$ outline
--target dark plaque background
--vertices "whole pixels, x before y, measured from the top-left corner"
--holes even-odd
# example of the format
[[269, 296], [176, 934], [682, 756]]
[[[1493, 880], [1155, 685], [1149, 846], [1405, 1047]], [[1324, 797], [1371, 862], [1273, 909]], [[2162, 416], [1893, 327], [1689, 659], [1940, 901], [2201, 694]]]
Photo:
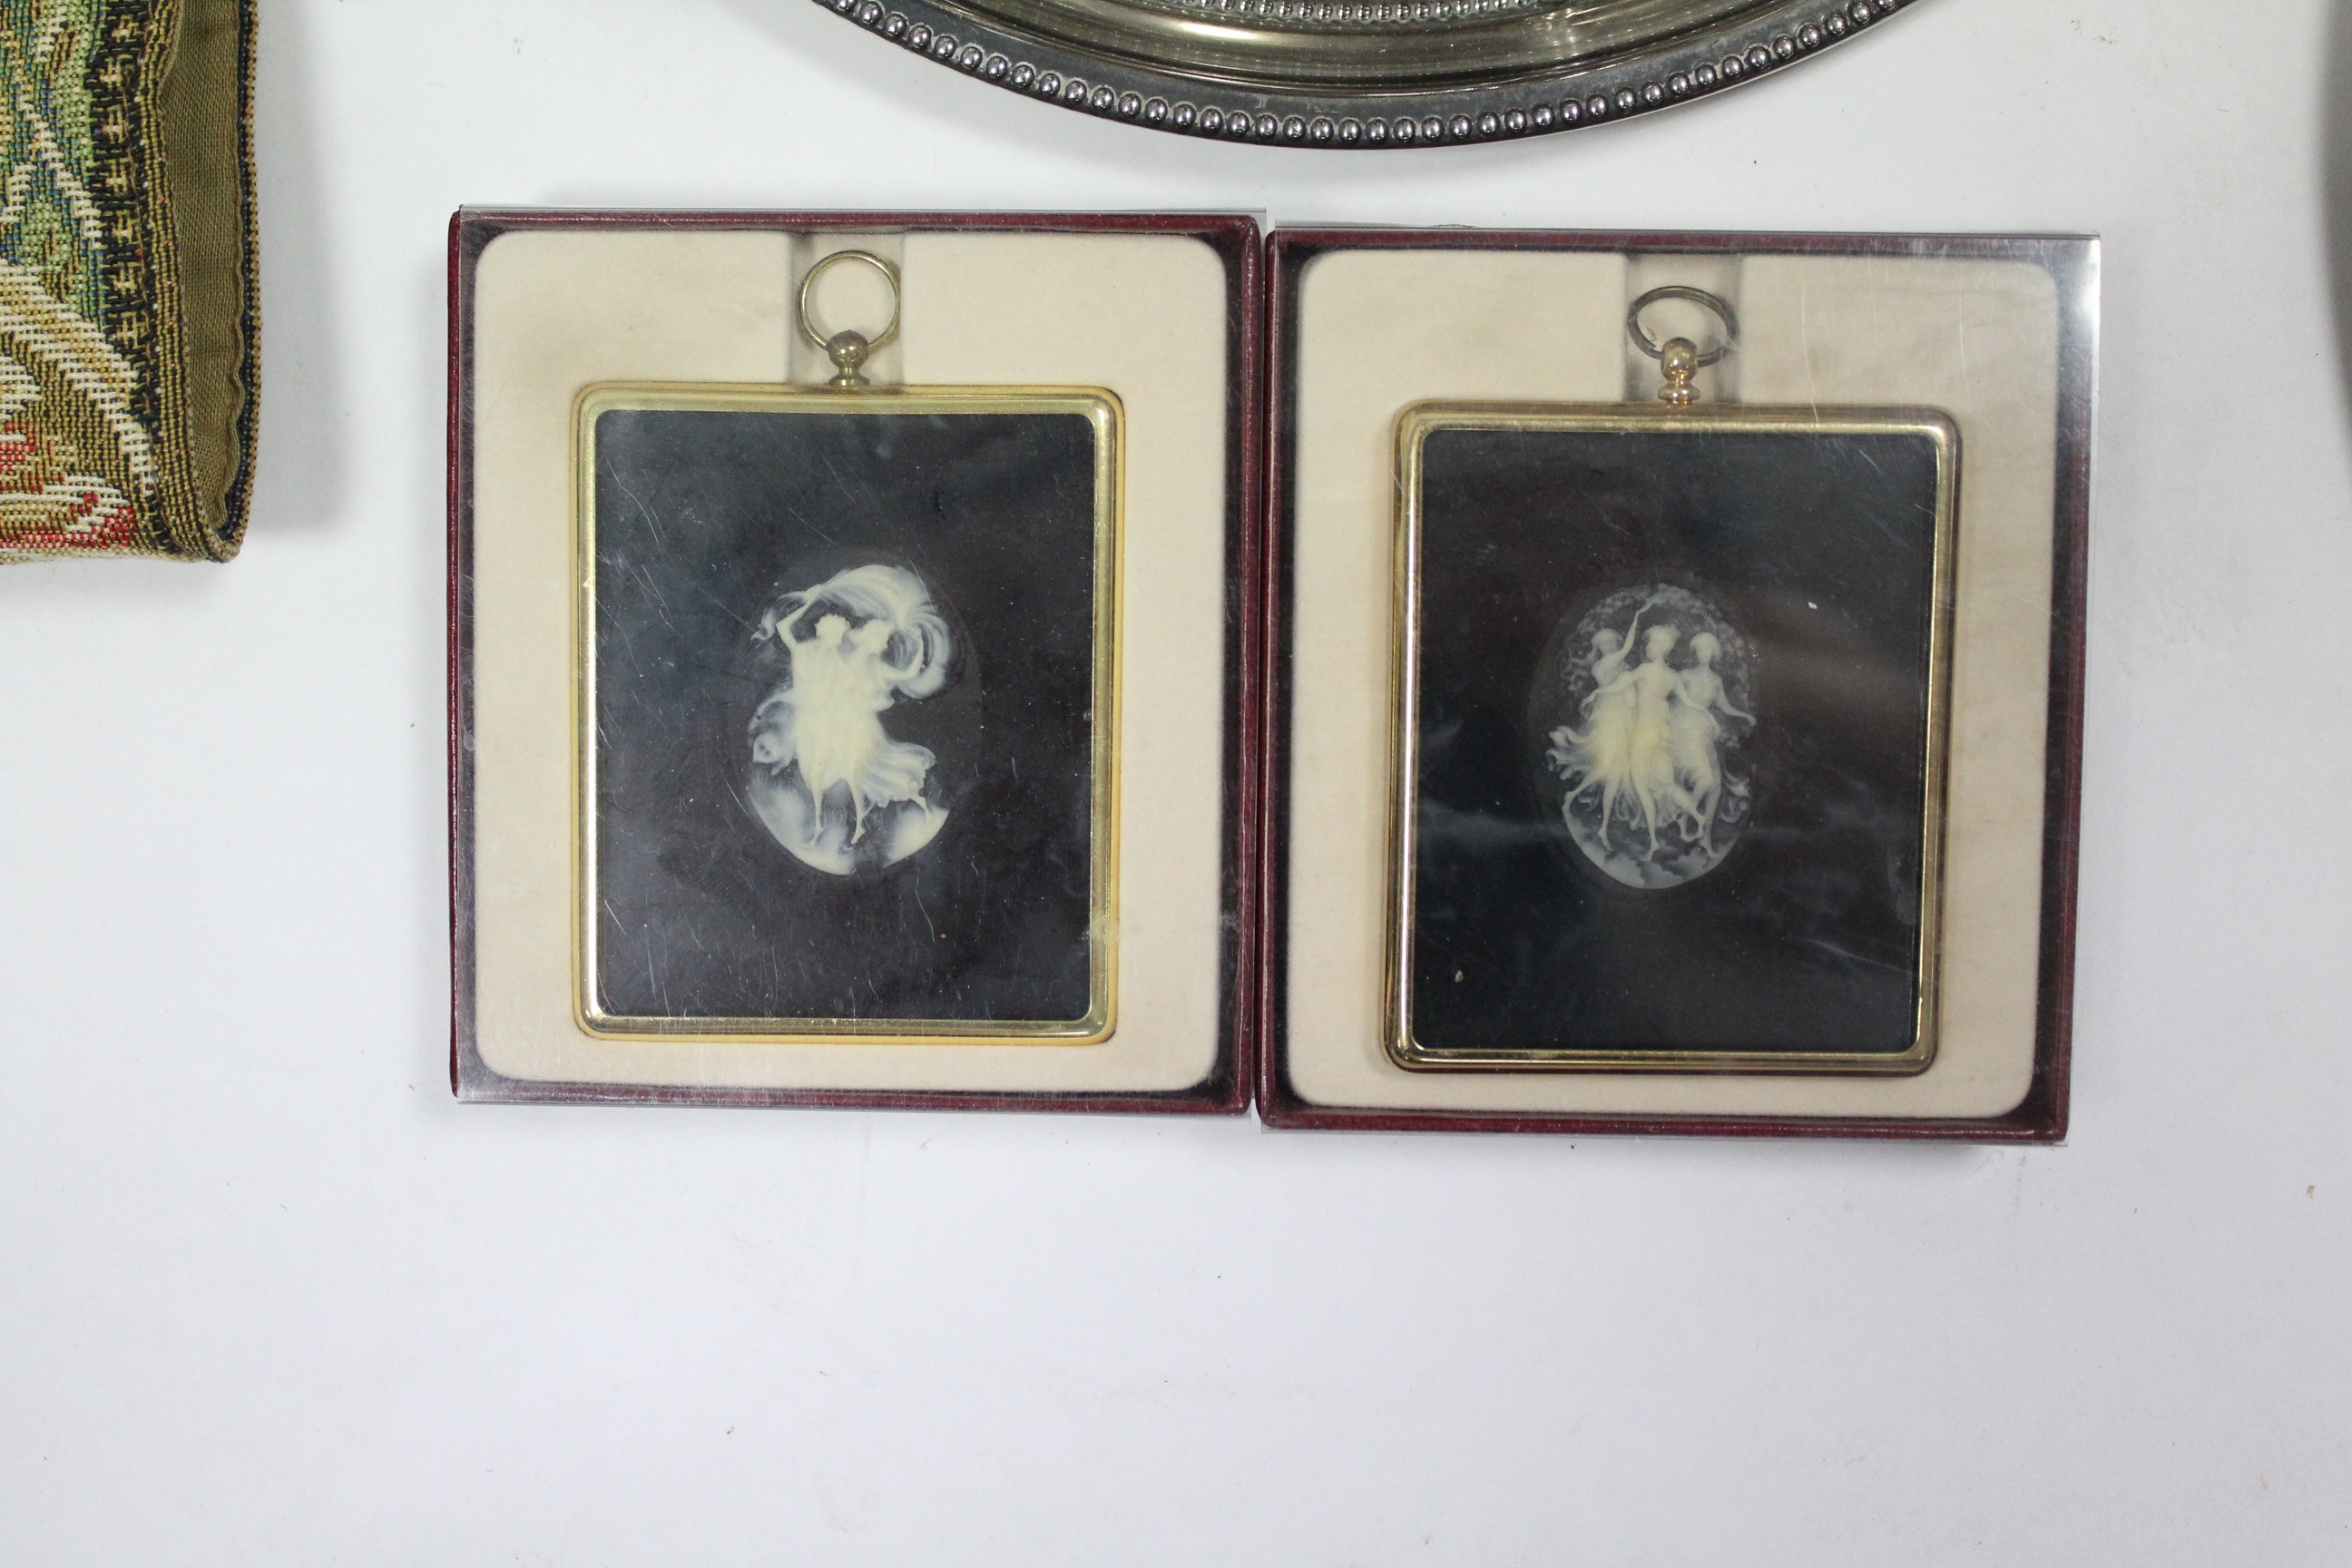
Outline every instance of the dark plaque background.
[[[596, 552], [598, 994], [614, 1016], [1075, 1020], [1088, 1012], [1096, 458], [1093, 426], [1083, 416], [608, 411], [596, 422]], [[751, 656], [760, 612], [779, 595], [871, 561], [909, 568], [929, 586], [956, 646], [948, 684], [930, 699], [898, 701], [881, 718], [891, 737], [934, 750], [931, 801], [951, 812], [938, 838], [906, 860], [873, 874], [842, 878], [809, 868], [774, 841], [744, 798], [750, 715], [771, 688]]]
[[[1936, 447], [1921, 434], [1436, 431], [1425, 437], [1419, 784], [1412, 1023], [1418, 1044], [1432, 1050], [1538, 1048], [1902, 1053], [1914, 1043], [1935, 532]], [[1754, 644], [1755, 729], [1739, 753], [1753, 774], [1754, 818], [1724, 863], [1681, 888], [1624, 888], [1591, 869], [1558, 816], [1528, 700], [1547, 658], [1589, 658], [1589, 649], [1554, 646], [1557, 632], [1612, 590], [1656, 582], [1685, 586], [1721, 607]]]

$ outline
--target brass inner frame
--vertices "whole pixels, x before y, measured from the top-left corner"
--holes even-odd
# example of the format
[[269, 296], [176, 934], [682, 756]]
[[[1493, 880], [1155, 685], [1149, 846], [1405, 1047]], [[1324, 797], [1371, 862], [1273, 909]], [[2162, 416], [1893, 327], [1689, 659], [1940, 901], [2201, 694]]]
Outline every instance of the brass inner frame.
[[[1932, 409], [1793, 405], [1455, 403], [1431, 402], [1407, 406], [1396, 420], [1397, 487], [1392, 560], [1391, 802], [1387, 854], [1389, 893], [1384, 955], [1383, 1045], [1392, 1061], [1412, 1070], [1806, 1073], [1891, 1076], [1917, 1074], [1932, 1064], [1937, 1044], [1939, 944], [1950, 699], [1954, 565], [1958, 499], [1958, 433], [1949, 416]], [[1440, 1049], [1424, 1047], [1412, 1036], [1412, 1004], [1414, 822], [1417, 800], [1423, 444], [1433, 431], [1461, 429], [1606, 434], [1784, 432], [1789, 435], [1916, 435], [1929, 437], [1936, 449], [1936, 481], [1916, 1030], [1911, 1047], [1902, 1053], [1538, 1048]]]
[[[930, 1045], [970, 1043], [1085, 1046], [1107, 1041], [1116, 1029], [1118, 820], [1118, 647], [1124, 481], [1121, 405], [1105, 389], [990, 386], [842, 390], [785, 386], [607, 384], [587, 387], [574, 403], [574, 542], [572, 789], [574, 1009], [577, 1025], [590, 1036], [607, 1039], [740, 1044]], [[604, 1013], [596, 996], [595, 673], [595, 429], [600, 416], [616, 410], [919, 416], [1074, 414], [1087, 418], [1094, 429], [1094, 634], [1088, 1010], [1079, 1018], [1056, 1020], [810, 1017], [625, 1016]]]

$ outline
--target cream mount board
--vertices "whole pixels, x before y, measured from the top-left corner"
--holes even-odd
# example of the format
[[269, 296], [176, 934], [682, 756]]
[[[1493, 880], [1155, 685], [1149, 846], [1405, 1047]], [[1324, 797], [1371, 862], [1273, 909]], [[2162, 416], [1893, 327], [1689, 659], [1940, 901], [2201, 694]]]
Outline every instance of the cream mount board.
[[[1268, 1050], [1260, 1068], [1259, 1113], [1275, 1125], [1418, 1129], [1688, 1131], [2051, 1140], [2063, 1134], [2083, 620], [2082, 564], [2096, 320], [2096, 241], [2039, 237], [1634, 236], [1278, 229], [1270, 243], [1276, 604]], [[1748, 1072], [1406, 1070], [1384, 1049], [1384, 917], [1390, 882], [1396, 428], [1414, 404], [1640, 404], [1657, 389], [1657, 365], [1628, 349], [1627, 308], [1648, 289], [1676, 282], [1702, 287], [1735, 306], [1741, 333], [1734, 359], [1701, 384], [1744, 405], [1940, 409], [1956, 426], [1960, 452], [1942, 899], [1940, 1043], [1927, 1069], [1906, 1077]]]
[[[646, 215], [464, 212], [453, 228], [453, 1077], [462, 1099], [848, 1104], [1233, 1112], [1245, 1101], [1243, 934], [1255, 797], [1244, 771], [1244, 673], [1255, 656], [1253, 595], [1233, 579], [1250, 569], [1257, 330], [1257, 226], [1248, 218], [1045, 218], [995, 215]], [[1119, 710], [1149, 719], [1116, 726], [1116, 1024], [1098, 1042], [845, 1043], [601, 1038], [583, 1028], [574, 1005], [572, 787], [574, 403], [593, 385], [814, 386], [834, 368], [796, 332], [795, 291], [812, 265], [844, 248], [871, 252], [895, 268], [904, 302], [899, 333], [866, 364], [877, 386], [1084, 388], [1116, 400], [1125, 462], [1116, 695]]]

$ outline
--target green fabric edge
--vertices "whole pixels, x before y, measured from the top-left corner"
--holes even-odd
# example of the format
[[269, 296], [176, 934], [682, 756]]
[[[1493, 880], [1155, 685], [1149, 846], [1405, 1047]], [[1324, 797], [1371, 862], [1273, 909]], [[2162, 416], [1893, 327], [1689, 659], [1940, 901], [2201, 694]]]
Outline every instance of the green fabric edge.
[[251, 0], [181, 0], [176, 30], [152, 124], [160, 134], [172, 254], [178, 286], [177, 332], [183, 399], [166, 414], [163, 437], [186, 454], [185, 484], [167, 486], [164, 521], [174, 552], [221, 562], [240, 548], [249, 510], [258, 411], [259, 316], [252, 112], [256, 16]]

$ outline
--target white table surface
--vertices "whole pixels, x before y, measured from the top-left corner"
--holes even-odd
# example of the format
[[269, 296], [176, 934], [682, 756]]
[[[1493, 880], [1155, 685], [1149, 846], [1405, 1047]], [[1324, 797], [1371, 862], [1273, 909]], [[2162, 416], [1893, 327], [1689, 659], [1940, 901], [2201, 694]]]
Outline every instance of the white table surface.
[[[2127, 0], [1931, 0], [1785, 76], [1627, 125], [1501, 146], [1347, 156], [1201, 143], [1068, 114], [919, 61], [803, 0], [274, 0], [266, 15], [259, 115], [268, 326], [263, 465], [249, 547], [231, 568], [90, 563], [0, 567], [0, 1553], [9, 1564], [1439, 1564], [2335, 1563], [2352, 1560], [2352, 474], [2328, 263], [2327, 101], [2352, 121], [2352, 27], [2319, 0], [2208, 6]], [[1261, 209], [1276, 221], [1720, 228], [2098, 231], [2106, 240], [2073, 1142], [2053, 1150], [1266, 1134], [1248, 1121], [457, 1107], [446, 1093], [443, 717], [444, 224], [458, 204]]]

